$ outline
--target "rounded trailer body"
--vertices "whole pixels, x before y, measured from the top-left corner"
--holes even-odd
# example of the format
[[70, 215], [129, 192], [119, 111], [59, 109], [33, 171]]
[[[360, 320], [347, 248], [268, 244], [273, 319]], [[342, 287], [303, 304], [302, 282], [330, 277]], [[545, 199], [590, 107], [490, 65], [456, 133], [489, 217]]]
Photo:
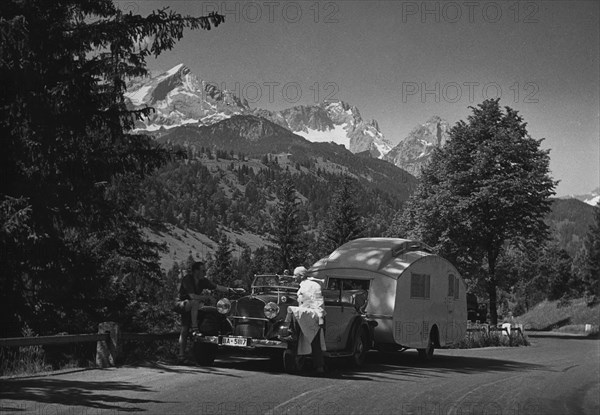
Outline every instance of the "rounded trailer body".
[[325, 292], [353, 292], [352, 288], [361, 288], [368, 291], [366, 309], [366, 317], [377, 322], [374, 332], [375, 346], [425, 349], [430, 342], [437, 347], [458, 342], [464, 338], [467, 326], [466, 287], [456, 268], [448, 261], [432, 253], [428, 247], [420, 242], [395, 238], [361, 238], [344, 244], [327, 257], [320, 260], [309, 269], [309, 275], [324, 281]]

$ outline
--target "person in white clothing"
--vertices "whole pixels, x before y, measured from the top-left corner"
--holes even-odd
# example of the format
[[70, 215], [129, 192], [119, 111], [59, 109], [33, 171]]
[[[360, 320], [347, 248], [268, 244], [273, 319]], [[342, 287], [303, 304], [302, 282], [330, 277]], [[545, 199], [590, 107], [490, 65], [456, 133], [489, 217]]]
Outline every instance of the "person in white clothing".
[[318, 318], [318, 327], [310, 344], [314, 367], [317, 373], [324, 373], [324, 366], [323, 351], [320, 343], [324, 340], [322, 333], [325, 315], [324, 302], [321, 289], [321, 285], [318, 280], [311, 278], [307, 278], [307, 271], [305, 267], [301, 266], [294, 269], [294, 278], [301, 284], [297, 293], [299, 306], [313, 310]]

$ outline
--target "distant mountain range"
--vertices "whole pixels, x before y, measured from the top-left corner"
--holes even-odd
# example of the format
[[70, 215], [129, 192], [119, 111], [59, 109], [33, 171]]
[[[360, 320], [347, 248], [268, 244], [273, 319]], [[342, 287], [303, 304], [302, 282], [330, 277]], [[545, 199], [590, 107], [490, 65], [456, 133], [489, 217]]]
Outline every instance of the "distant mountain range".
[[183, 64], [180, 64], [157, 76], [131, 80], [127, 87], [128, 91], [125, 95], [131, 108], [138, 108], [149, 106], [155, 108], [156, 112], [136, 125], [137, 130], [151, 132], [161, 135], [173, 128], [185, 125], [208, 126], [236, 115], [254, 115], [268, 120], [313, 142], [331, 142], [343, 145], [353, 153], [369, 152], [374, 158], [382, 158], [392, 149], [392, 145], [384, 136], [375, 120], [367, 121], [363, 120], [358, 109], [342, 101], [328, 101], [319, 105], [297, 106], [279, 111], [272, 111], [250, 108], [247, 101], [238, 97], [231, 91], [219, 89], [216, 85], [200, 79]]
[[[218, 126], [223, 132], [234, 125], [252, 129], [239, 132], [243, 136], [254, 135], [255, 142], [261, 134], [266, 134], [261, 142], [261, 146], [268, 142], [273, 143], [269, 136], [289, 136], [286, 131], [314, 143], [333, 143], [342, 145], [352, 153], [369, 155], [389, 162], [416, 177], [420, 176], [420, 170], [428, 161], [434, 149], [445, 145], [449, 137], [450, 124], [437, 116], [432, 116], [424, 124], [418, 125], [401, 141], [394, 147], [386, 138], [375, 120], [367, 121], [363, 120], [357, 107], [342, 101], [330, 101], [315, 105], [301, 105], [277, 111], [273, 111], [250, 107], [247, 101], [236, 96], [232, 91], [222, 90], [214, 84], [200, 79], [182, 63], [163, 73], [145, 78], [134, 79], [129, 82], [127, 96], [130, 108], [153, 107], [156, 111], [143, 121], [138, 121], [135, 126], [138, 131], [145, 131], [160, 137], [168, 135], [170, 140], [181, 141], [181, 130], [174, 135], [172, 130], [183, 126], [194, 127], [207, 127], [237, 116], [255, 117], [252, 123], [240, 123], [241, 118], [230, 123]], [[568, 196], [592, 205], [597, 204], [600, 199], [600, 188], [588, 194]], [[252, 151], [256, 153], [258, 148], [253, 147]], [[235, 146], [243, 146], [240, 141]], [[259, 118], [269, 122], [260, 122]]]

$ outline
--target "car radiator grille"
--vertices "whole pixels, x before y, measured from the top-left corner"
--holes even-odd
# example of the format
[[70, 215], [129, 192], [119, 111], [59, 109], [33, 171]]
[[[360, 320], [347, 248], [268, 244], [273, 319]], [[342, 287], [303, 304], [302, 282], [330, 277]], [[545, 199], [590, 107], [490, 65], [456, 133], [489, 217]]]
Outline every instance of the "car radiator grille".
[[242, 336], [256, 338], [265, 338], [265, 328], [266, 322], [261, 320], [252, 320], [234, 319], [234, 335], [238, 336]]

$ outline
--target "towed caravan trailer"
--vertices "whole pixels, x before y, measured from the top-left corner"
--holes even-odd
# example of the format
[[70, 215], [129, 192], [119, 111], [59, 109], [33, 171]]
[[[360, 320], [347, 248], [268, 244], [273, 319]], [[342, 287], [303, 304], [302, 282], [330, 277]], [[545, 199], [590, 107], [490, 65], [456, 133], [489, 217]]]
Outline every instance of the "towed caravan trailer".
[[374, 332], [374, 347], [381, 350], [403, 350], [416, 347], [422, 359], [432, 358], [434, 348], [456, 343], [465, 337], [467, 323], [466, 287], [456, 268], [448, 261], [432, 253], [430, 248], [420, 242], [394, 238], [360, 238], [344, 244], [327, 257], [320, 260], [308, 270], [310, 276], [323, 280], [325, 298], [335, 296], [357, 305], [366, 313], [367, 318], [377, 322]]

